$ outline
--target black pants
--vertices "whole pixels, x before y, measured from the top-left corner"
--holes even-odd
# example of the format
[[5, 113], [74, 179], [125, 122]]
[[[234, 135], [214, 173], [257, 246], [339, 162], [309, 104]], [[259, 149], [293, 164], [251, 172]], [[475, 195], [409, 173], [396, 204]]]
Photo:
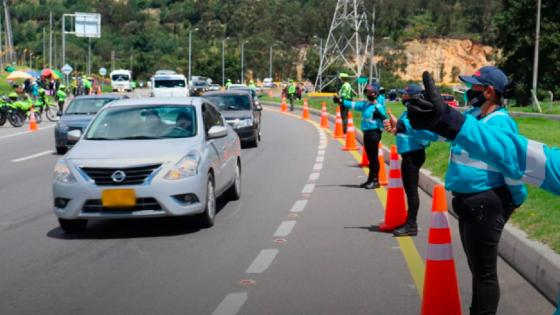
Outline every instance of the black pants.
[[[347, 130], [347, 125], [349, 108], [348, 108], [344, 106], [340, 105], [340, 109], [343, 126], [343, 133], [346, 134]], [[369, 159], [369, 156], [368, 157]]]
[[296, 96], [295, 94], [289, 94], [288, 97], [290, 104], [290, 111], [294, 111], [294, 104]]
[[64, 108], [64, 101], [59, 101], [58, 104], [60, 112], [62, 112]]
[[459, 217], [459, 229], [461, 241], [468, 260], [468, 264], [472, 274], [472, 298], [470, 310], [470, 315], [487, 314], [496, 314], [500, 295], [497, 271], [498, 246], [502, 231], [514, 208], [511, 195], [506, 186], [474, 194], [454, 194], [453, 203], [453, 208]]
[[378, 182], [378, 176], [380, 167], [378, 157], [378, 149], [379, 143], [381, 139], [381, 130], [367, 130], [363, 132], [364, 143], [364, 147], [369, 161], [369, 169], [368, 182]]
[[419, 173], [421, 168], [425, 161], [426, 156], [424, 149], [403, 153], [402, 156], [401, 170], [404, 189], [406, 193], [408, 206], [407, 223], [410, 224], [416, 224], [417, 220], [417, 215], [419, 207], [419, 198], [418, 191]]

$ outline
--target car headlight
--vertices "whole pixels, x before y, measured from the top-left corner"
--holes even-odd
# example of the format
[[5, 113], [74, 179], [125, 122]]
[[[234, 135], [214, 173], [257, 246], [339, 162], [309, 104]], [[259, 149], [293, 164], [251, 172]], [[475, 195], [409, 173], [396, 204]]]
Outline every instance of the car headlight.
[[164, 177], [165, 179], [172, 180], [177, 180], [196, 175], [198, 172], [198, 166], [201, 159], [200, 155], [198, 151], [192, 151], [184, 157], [171, 168]]
[[56, 181], [62, 183], [75, 183], [76, 179], [65, 162], [61, 161], [58, 161], [54, 168], [54, 181]]
[[253, 119], [251, 118], [247, 118], [243, 119], [240, 119], [236, 126], [237, 127], [239, 128], [244, 127], [252, 126], [253, 124]]

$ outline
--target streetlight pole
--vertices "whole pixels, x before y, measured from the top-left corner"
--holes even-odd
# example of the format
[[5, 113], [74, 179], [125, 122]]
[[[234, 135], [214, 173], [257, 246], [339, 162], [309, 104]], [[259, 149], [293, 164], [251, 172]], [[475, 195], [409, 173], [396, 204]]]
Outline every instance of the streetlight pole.
[[243, 84], [244, 82], [244, 47], [245, 41], [242, 41], [241, 46], [241, 79], [240, 83]]
[[533, 96], [533, 105], [538, 107], [540, 112], [540, 106], [538, 105], [537, 92], [537, 81], [538, 73], [539, 51], [539, 44], [540, 30], [541, 8], [541, 0], [538, 0], [537, 5], [537, 14], [535, 42], [534, 58], [533, 69], [532, 92]]
[[189, 89], [191, 85], [191, 74], [192, 56], [192, 30], [189, 30], [189, 54], [188, 58], [189, 62], [188, 69], [188, 79]]
[[269, 57], [269, 78], [272, 78], [272, 56], [273, 52], [272, 50], [272, 46], [270, 46]]

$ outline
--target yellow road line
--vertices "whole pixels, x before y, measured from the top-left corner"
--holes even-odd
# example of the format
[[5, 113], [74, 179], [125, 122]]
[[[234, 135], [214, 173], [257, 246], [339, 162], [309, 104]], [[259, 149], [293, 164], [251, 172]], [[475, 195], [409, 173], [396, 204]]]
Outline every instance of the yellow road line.
[[[421, 299], [423, 294], [425, 265], [424, 261], [420, 255], [416, 246], [412, 238], [407, 236], [403, 237], [395, 237], [399, 245], [399, 247], [407, 264], [407, 266], [414, 282], [418, 293]], [[387, 191], [384, 189], [374, 189], [375, 192], [384, 210], [386, 207]], [[358, 163], [361, 162], [361, 155], [356, 151], [349, 151]], [[304, 120], [316, 126], [315, 127], [320, 128], [319, 124], [311, 120]], [[363, 167], [362, 170], [367, 176], [368, 172], [368, 167]], [[342, 145], [344, 145], [344, 139], [335, 139]], [[328, 134], [332, 135], [332, 131], [327, 129], [322, 129]], [[283, 113], [298, 118], [300, 116], [290, 113]], [[267, 109], [272, 111], [282, 113], [281, 111], [273, 109]]]

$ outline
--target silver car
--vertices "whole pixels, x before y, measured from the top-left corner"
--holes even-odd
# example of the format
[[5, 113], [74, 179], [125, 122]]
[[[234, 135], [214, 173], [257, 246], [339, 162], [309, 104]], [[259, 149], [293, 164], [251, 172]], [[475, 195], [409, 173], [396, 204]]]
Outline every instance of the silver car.
[[69, 131], [68, 137], [79, 141], [68, 154], [59, 160], [54, 169], [53, 189], [55, 213], [63, 230], [68, 233], [78, 232], [85, 229], [88, 219], [109, 219], [196, 215], [203, 226], [209, 227], [214, 224], [216, 209], [216, 196], [226, 194], [232, 199], [239, 199], [241, 192], [241, 178], [240, 141], [236, 133], [225, 121], [214, 105], [202, 98], [152, 98], [148, 99], [132, 99], [113, 102], [102, 109], [96, 116], [82, 136], [80, 130]]

